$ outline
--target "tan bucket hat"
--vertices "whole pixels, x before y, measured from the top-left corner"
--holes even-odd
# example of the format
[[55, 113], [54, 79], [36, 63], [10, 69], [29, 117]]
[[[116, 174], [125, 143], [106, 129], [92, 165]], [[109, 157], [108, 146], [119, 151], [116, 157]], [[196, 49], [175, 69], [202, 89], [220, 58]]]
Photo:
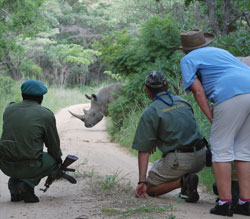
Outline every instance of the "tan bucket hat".
[[186, 31], [182, 33], [181, 34], [181, 44], [182, 46], [178, 48], [184, 50], [192, 50], [194, 49], [203, 47], [208, 45], [213, 42], [216, 38], [213, 34], [209, 33], [204, 33], [199, 29], [194, 29], [192, 30]]

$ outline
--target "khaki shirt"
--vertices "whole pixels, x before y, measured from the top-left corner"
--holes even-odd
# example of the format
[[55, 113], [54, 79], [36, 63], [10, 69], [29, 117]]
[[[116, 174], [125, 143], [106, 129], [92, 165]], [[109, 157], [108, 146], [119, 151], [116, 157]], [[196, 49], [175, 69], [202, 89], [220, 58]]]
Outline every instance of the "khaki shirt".
[[[157, 146], [162, 153], [165, 153], [174, 149], [191, 146], [192, 147], [200, 142], [203, 138], [199, 130], [199, 128], [195, 120], [191, 106], [182, 98], [177, 96], [173, 96], [174, 103], [173, 106], [169, 106], [158, 99], [155, 99], [147, 108], [143, 113], [138, 125], [135, 135], [133, 143], [132, 148], [144, 152], [151, 152], [153, 147], [153, 146]], [[161, 92], [157, 94], [164, 100], [168, 103], [172, 103], [170, 99], [165, 92]]]
[[56, 126], [56, 123], [54, 115], [50, 110], [42, 106], [34, 101], [29, 100], [25, 100], [19, 103], [13, 103], [7, 106], [3, 115], [3, 130], [1, 138], [0, 147], [0, 154], [1, 158], [11, 161], [19, 161], [34, 160], [41, 159], [43, 154], [44, 142], [47, 149], [48, 153], [56, 160], [61, 157], [62, 153], [60, 147], [60, 142]]

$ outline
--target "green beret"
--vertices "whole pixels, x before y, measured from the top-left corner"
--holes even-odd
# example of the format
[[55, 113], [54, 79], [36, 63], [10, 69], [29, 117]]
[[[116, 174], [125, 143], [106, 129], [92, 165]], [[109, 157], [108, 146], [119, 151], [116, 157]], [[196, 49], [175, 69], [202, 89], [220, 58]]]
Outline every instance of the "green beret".
[[24, 94], [30, 95], [39, 96], [43, 95], [47, 93], [48, 89], [41, 81], [33, 80], [28, 80], [24, 82], [21, 86], [21, 92]]

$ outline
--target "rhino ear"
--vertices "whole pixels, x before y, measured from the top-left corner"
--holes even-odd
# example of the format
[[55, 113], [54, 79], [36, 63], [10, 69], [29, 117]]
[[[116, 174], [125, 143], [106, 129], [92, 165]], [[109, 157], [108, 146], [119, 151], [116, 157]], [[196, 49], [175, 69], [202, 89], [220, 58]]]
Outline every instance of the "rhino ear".
[[97, 98], [98, 97], [94, 94], [92, 94], [92, 98], [96, 100]]
[[86, 98], [91, 100], [91, 96], [87, 95], [86, 93], [85, 96]]

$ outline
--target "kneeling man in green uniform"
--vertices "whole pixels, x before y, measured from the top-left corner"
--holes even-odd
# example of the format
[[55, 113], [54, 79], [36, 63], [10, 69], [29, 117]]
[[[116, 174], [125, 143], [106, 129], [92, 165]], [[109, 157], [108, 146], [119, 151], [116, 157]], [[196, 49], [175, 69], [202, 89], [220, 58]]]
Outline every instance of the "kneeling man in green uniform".
[[[56, 121], [53, 113], [48, 109], [42, 106], [43, 95], [47, 93], [48, 89], [42, 82], [34, 80], [27, 80], [21, 86], [23, 101], [18, 103], [10, 103], [6, 108], [3, 115], [3, 130], [0, 142], [0, 168], [4, 174], [10, 177], [8, 184], [11, 196], [11, 201], [16, 202], [24, 200], [27, 203], [32, 203], [39, 202], [39, 198], [34, 194], [34, 187], [39, 184], [40, 180], [44, 177], [48, 175], [57, 168], [58, 164], [62, 162], [61, 158], [62, 154], [60, 147], [60, 142], [56, 126]], [[47, 152], [43, 152], [44, 144], [47, 148]]]
[[[135, 135], [132, 148], [138, 150], [139, 181], [136, 190], [136, 198], [146, 197], [146, 194], [153, 196], [158, 196], [169, 192], [177, 188], [181, 188], [181, 197], [185, 197], [185, 202], [196, 202], [200, 199], [197, 190], [199, 177], [195, 174], [205, 167], [206, 154], [205, 143], [194, 118], [192, 107], [182, 98], [178, 96], [172, 96], [168, 91], [168, 85], [166, 77], [162, 72], [154, 71], [147, 75], [145, 82], [145, 88], [148, 95], [153, 101], [143, 113], [139, 122]], [[162, 158], [154, 163], [147, 176], [147, 171], [150, 153], [154, 151], [157, 146], [162, 153]]]

